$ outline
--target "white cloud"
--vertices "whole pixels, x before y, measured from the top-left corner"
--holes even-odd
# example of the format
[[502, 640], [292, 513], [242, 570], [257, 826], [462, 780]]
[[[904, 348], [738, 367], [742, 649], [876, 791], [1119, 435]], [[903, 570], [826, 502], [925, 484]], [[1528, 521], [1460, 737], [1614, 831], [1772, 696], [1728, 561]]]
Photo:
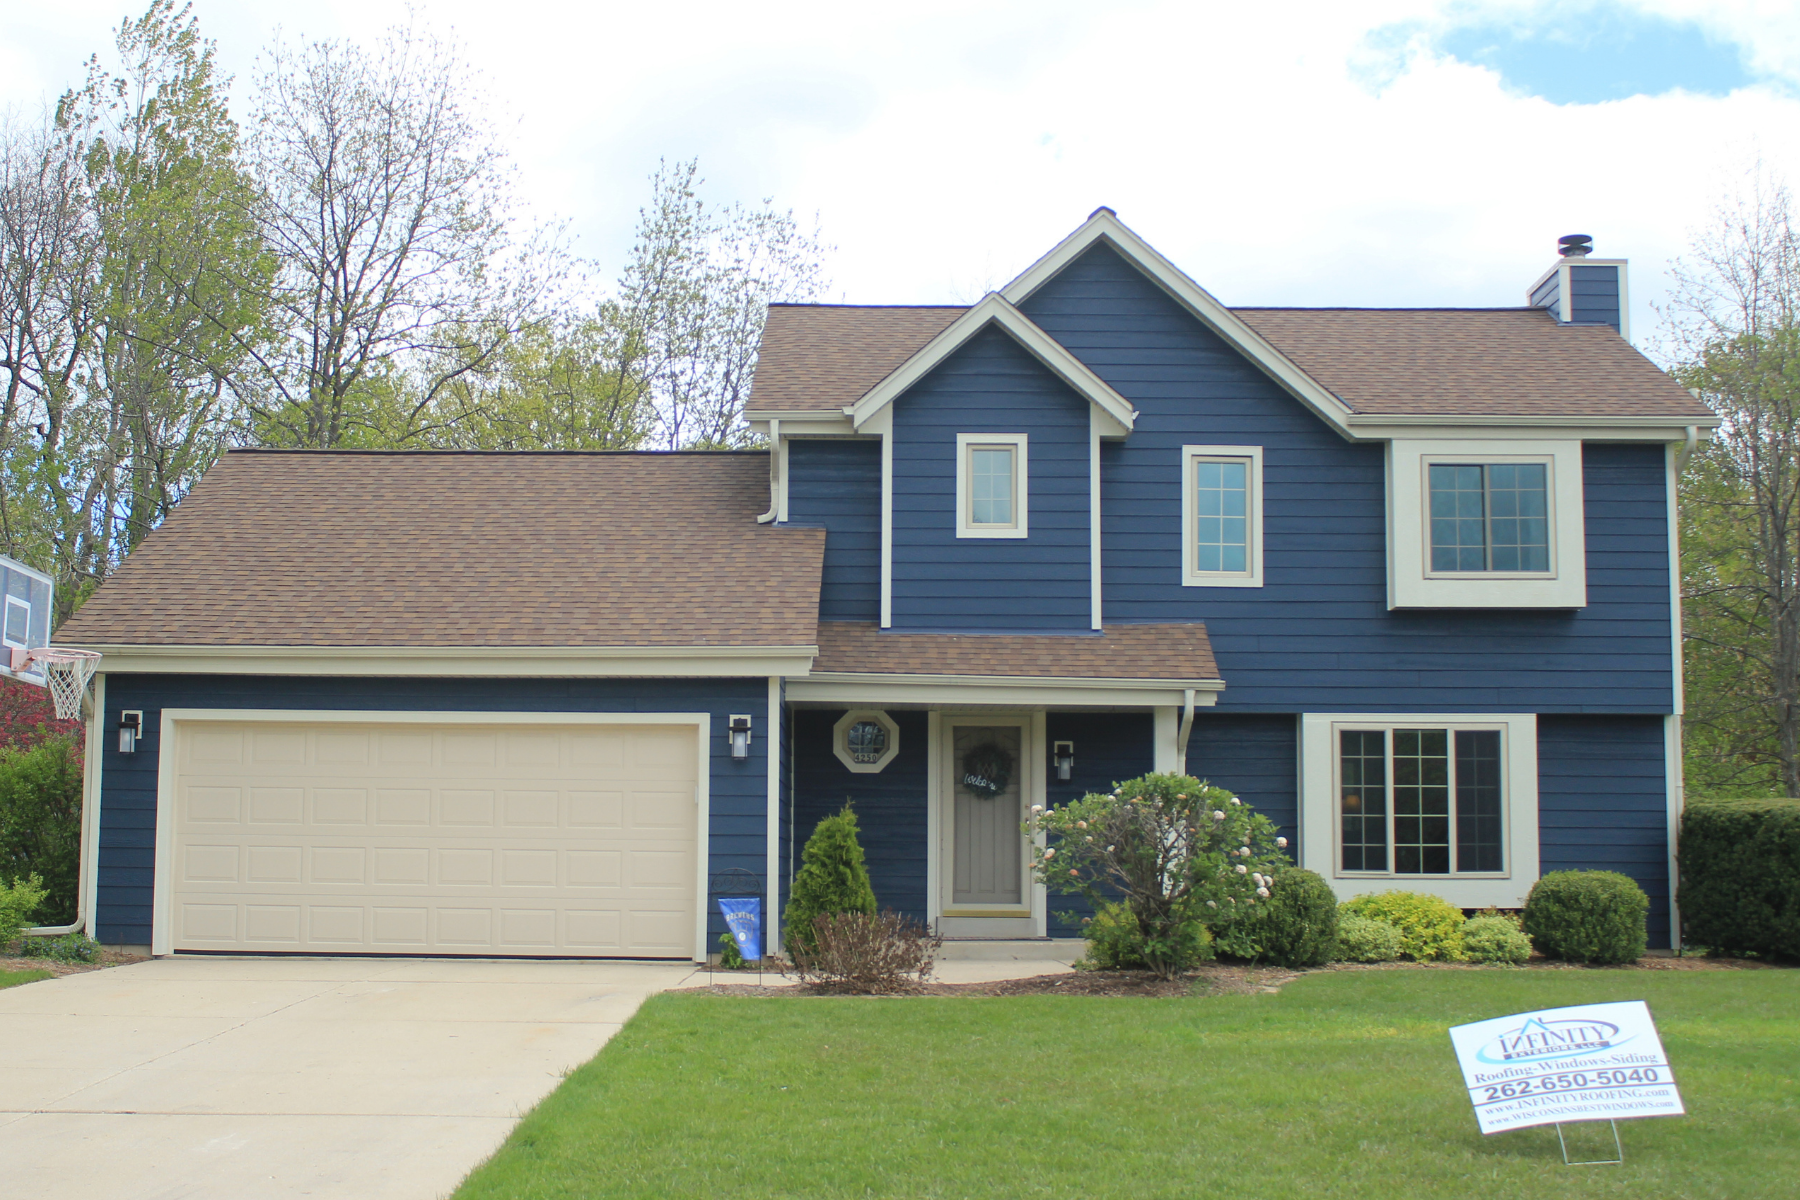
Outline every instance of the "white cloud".
[[[421, 9], [439, 28], [454, 26], [504, 113], [527, 191], [540, 211], [570, 216], [587, 252], [616, 268], [656, 158], [700, 155], [715, 194], [819, 210], [839, 251], [832, 274], [849, 300], [915, 302], [960, 298], [1010, 277], [1103, 202], [1228, 303], [1510, 305], [1551, 258], [1557, 234], [1591, 232], [1601, 252], [1632, 257], [1638, 330], [1647, 331], [1666, 262], [1753, 158], [1800, 179], [1793, 139], [1800, 103], [1786, 87], [1758, 84], [1723, 99], [1675, 94], [1569, 107], [1508, 93], [1490, 71], [1418, 53], [1385, 86], [1371, 90], [1354, 66], [1370, 29], [1439, 19], [1451, 6], [1426, 0], [1253, 6], [1236, 3], [934, 3], [893, 6], [709, 3], [677, 7], [535, 3], [498, 6], [438, 1]], [[0, 63], [29, 62], [34, 73], [0, 83], [15, 106], [66, 86], [130, 5], [87, 2], [0, 23]], [[275, 24], [313, 35], [368, 37], [406, 13], [401, 2], [332, 0], [299, 16], [273, 0], [198, 0], [196, 12], [240, 81]], [[1743, 42], [1755, 69], [1800, 79], [1800, 27], [1789, 4], [1645, 0], [1638, 6]], [[1501, 5], [1527, 19], [1536, 5]]]

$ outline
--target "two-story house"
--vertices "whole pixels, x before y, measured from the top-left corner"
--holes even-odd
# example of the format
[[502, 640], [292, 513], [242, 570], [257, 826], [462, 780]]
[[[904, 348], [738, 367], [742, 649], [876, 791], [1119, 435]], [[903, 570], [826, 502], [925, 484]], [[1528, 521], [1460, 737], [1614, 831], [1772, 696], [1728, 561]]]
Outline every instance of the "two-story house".
[[1670, 939], [1672, 830], [1679, 807], [1680, 674], [1674, 480], [1681, 459], [1717, 420], [1627, 341], [1626, 265], [1570, 244], [1518, 307], [1483, 309], [1228, 309], [1103, 209], [1012, 283], [971, 307], [773, 306], [748, 413], [769, 451], [732, 454], [230, 453], [59, 635], [103, 654], [88, 775], [84, 911], [100, 940], [170, 950], [701, 956], [721, 927], [710, 897], [755, 886], [778, 908], [807, 833], [848, 799], [857, 807], [877, 898], [959, 937], [1069, 934], [1029, 875], [1024, 813], [1151, 770], [1184, 770], [1232, 790], [1284, 828], [1294, 854], [1345, 896], [1393, 888], [1432, 891], [1463, 907], [1518, 907], [1540, 872], [1572, 866], [1624, 870], [1652, 895], [1651, 944]]

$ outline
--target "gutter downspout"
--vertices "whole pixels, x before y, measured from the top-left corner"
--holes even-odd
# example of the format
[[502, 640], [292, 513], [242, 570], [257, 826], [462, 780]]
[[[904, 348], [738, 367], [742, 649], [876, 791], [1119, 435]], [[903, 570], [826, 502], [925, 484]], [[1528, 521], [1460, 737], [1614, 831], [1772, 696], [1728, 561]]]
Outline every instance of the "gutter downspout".
[[1697, 446], [1697, 426], [1690, 425], [1685, 428], [1685, 438], [1683, 447], [1679, 454], [1676, 465], [1677, 474], [1684, 469], [1689, 459]]
[[1176, 758], [1176, 774], [1187, 774], [1186, 760], [1188, 743], [1195, 714], [1195, 689], [1188, 688], [1184, 690], [1184, 701], [1183, 714], [1177, 737]]
[[757, 524], [766, 524], [775, 520], [779, 512], [780, 429], [780, 418], [770, 418], [770, 490], [771, 502], [769, 511], [756, 517]]

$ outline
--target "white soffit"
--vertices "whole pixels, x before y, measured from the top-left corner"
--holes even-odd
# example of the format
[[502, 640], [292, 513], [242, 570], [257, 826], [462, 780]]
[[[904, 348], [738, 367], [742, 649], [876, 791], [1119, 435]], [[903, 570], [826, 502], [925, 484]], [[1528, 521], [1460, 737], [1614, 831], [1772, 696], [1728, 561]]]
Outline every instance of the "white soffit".
[[859, 431], [878, 413], [988, 325], [998, 325], [1041, 363], [1107, 415], [1118, 426], [1111, 436], [1128, 434], [1138, 414], [1129, 402], [1082, 362], [1043, 331], [1000, 294], [991, 292], [845, 410]]
[[1003, 288], [999, 294], [1013, 305], [1022, 304], [1037, 290], [1098, 241], [1106, 241], [1204, 324], [1347, 437], [1352, 435], [1348, 425], [1351, 409], [1274, 347], [1203, 288], [1122, 223], [1110, 209], [1103, 207], [1037, 262]]

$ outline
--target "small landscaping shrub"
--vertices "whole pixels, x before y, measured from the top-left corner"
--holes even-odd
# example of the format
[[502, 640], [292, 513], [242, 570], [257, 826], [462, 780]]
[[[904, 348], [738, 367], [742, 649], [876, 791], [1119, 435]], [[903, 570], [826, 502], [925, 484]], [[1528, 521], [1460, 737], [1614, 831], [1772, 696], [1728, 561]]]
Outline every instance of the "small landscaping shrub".
[[102, 946], [83, 932], [77, 931], [55, 938], [23, 938], [21, 946], [21, 957], [40, 957], [63, 963], [91, 963], [99, 961]]
[[10, 886], [0, 883], [0, 951], [20, 937], [20, 931], [35, 924], [32, 915], [40, 905], [45, 895], [41, 877], [33, 875], [23, 879], [15, 879]]
[[889, 911], [874, 915], [857, 912], [819, 915], [813, 919], [809, 948], [798, 949], [792, 954], [793, 971], [800, 979], [824, 990], [850, 994], [880, 994], [898, 991], [929, 977], [941, 940], [920, 922]]
[[875, 916], [877, 906], [858, 836], [858, 823], [852, 807], [847, 801], [842, 811], [819, 822], [804, 848], [801, 866], [795, 877], [785, 920], [785, 938], [789, 954], [814, 949], [813, 935], [817, 916], [849, 913]]
[[747, 968], [748, 962], [743, 957], [732, 934], [728, 932], [722, 934], [718, 940], [720, 959], [719, 965], [721, 969], [736, 970]]
[[1607, 871], [1556, 871], [1543, 875], [1530, 889], [1521, 923], [1536, 949], [1547, 957], [1602, 965], [1635, 962], [1646, 951], [1648, 898], [1634, 880], [1620, 873]]
[[1522, 964], [1528, 960], [1532, 949], [1531, 942], [1523, 932], [1516, 918], [1495, 914], [1482, 914], [1467, 920], [1462, 929], [1465, 953], [1468, 961], [1489, 964]]
[[82, 768], [73, 743], [67, 737], [53, 737], [28, 748], [0, 747], [0, 880], [36, 875], [42, 878], [45, 895], [29, 924], [59, 925], [75, 919], [81, 821]]
[[1704, 800], [1690, 802], [1682, 814], [1679, 844], [1679, 900], [1684, 942], [1702, 944], [1730, 954], [1760, 954], [1800, 960], [1800, 799]]
[[1338, 948], [1338, 902], [1329, 884], [1315, 872], [1298, 868], [1289, 868], [1278, 872], [1260, 922], [1260, 940], [1263, 953], [1270, 961], [1285, 966], [1316, 966], [1330, 961]]
[[[1085, 957], [1075, 966], [1089, 970], [1149, 970], [1144, 951], [1142, 933], [1128, 906], [1122, 903], [1104, 904], [1092, 918], [1084, 918], [1082, 924], [1086, 945]], [[1213, 958], [1213, 937], [1206, 927], [1198, 922], [1189, 922], [1179, 932], [1195, 940], [1192, 946], [1183, 948], [1183, 956], [1196, 962]]]
[[1403, 955], [1418, 961], [1461, 961], [1464, 953], [1462, 931], [1465, 919], [1461, 911], [1436, 895], [1399, 891], [1391, 891], [1355, 897], [1342, 905], [1341, 911], [1387, 921], [1400, 932]]
[[1342, 961], [1371, 963], [1396, 961], [1402, 956], [1402, 941], [1400, 931], [1390, 922], [1358, 915], [1344, 910], [1339, 917], [1337, 930], [1338, 944], [1336, 957]]
[[1047, 812], [1035, 805], [1025, 831], [1046, 836], [1047, 846], [1033, 851], [1033, 874], [1052, 892], [1086, 895], [1096, 913], [1109, 903], [1123, 903], [1137, 923], [1142, 956], [1148, 968], [1167, 978], [1181, 974], [1202, 959], [1207, 944], [1194, 926], [1209, 927], [1216, 939], [1224, 936], [1236, 913], [1248, 913], [1270, 898], [1274, 874], [1290, 865], [1273, 825], [1230, 793], [1187, 775], [1151, 774], [1116, 785], [1111, 793], [1092, 793]]

